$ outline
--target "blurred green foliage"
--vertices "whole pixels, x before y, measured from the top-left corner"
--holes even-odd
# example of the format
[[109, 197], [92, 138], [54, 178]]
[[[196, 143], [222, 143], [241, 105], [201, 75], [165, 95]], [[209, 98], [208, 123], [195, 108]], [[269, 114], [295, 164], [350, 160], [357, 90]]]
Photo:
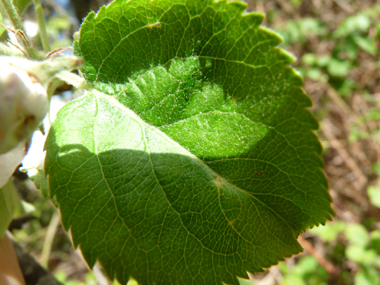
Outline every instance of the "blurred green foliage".
[[[379, 208], [380, 208], [380, 178], [379, 178], [376, 185], [372, 185], [367, 188], [367, 194], [371, 203], [375, 206]], [[373, 165], [374, 172], [378, 175], [376, 176], [380, 177], [380, 163]]]
[[[360, 94], [368, 104], [366, 111], [355, 118], [350, 118], [348, 142], [355, 142], [362, 139], [370, 140], [375, 144], [380, 144], [380, 131], [378, 127], [370, 129], [367, 124], [380, 121], [380, 103], [366, 86], [360, 83], [353, 74], [358, 68], [367, 69], [368, 63], [377, 65], [377, 72], [380, 72], [379, 50], [380, 46], [380, 3], [375, 3], [368, 9], [360, 9], [346, 17], [336, 23], [324, 21], [323, 17], [312, 17], [310, 13], [303, 17], [296, 17], [289, 21], [277, 23], [278, 9], [275, 8], [269, 12], [267, 22], [276, 25], [283, 35], [285, 47], [295, 50], [301, 54], [296, 66], [305, 79], [324, 84], [319, 86], [329, 86], [334, 89], [344, 102], [349, 102], [354, 94]], [[374, 217], [365, 217], [363, 223], [348, 223], [341, 220], [337, 220], [324, 226], [317, 227], [309, 231], [313, 239], [318, 238], [322, 240], [325, 257], [340, 270], [333, 278], [312, 256], [301, 256], [293, 266], [285, 262], [278, 264], [284, 279], [278, 284], [285, 285], [339, 284], [344, 285], [380, 285], [380, 230], [378, 230], [378, 220]], [[380, 208], [380, 178], [375, 184], [371, 183], [366, 192], [372, 208]], [[320, 108], [314, 111], [321, 119], [330, 113], [326, 108]], [[380, 177], [380, 164], [375, 164], [373, 173], [374, 177]], [[289, 1], [296, 10], [303, 1]], [[321, 48], [315, 47], [324, 44]]]
[[55, 278], [60, 282], [66, 285], [97, 285], [98, 283], [93, 273], [94, 272], [89, 272], [85, 275], [85, 279], [84, 282], [81, 282], [73, 280], [67, 280], [67, 277], [65, 272], [60, 270], [55, 273]]
[[379, 257], [380, 249], [380, 230], [376, 230], [370, 231], [362, 225], [357, 223], [349, 224], [345, 224], [341, 221], [336, 221], [338, 222], [328, 223], [327, 225], [312, 229], [310, 232], [320, 237], [325, 243], [326, 248], [332, 247], [328, 242], [337, 241], [337, 235], [341, 234], [343, 239], [347, 241], [348, 245], [345, 249], [344, 254], [344, 258], [350, 261], [355, 262], [358, 266], [358, 270], [355, 276], [354, 284], [359, 285], [368, 284], [373, 285], [380, 284], [380, 255]]
[[283, 275], [283, 279], [281, 283], [283, 285], [327, 285], [328, 273], [324, 268], [320, 266], [318, 262], [314, 257], [310, 256], [304, 256], [296, 265], [291, 268], [285, 263], [283, 262], [279, 264], [279, 269]]
[[54, 17], [48, 18], [47, 23], [47, 32], [49, 37], [51, 38], [52, 48], [55, 49], [67, 47], [72, 45], [72, 38], [68, 36], [70, 35], [71, 37], [72, 22], [70, 22], [70, 17], [66, 14], [60, 14]]
[[[305, 45], [310, 37], [315, 36], [318, 38], [318, 42], [327, 41], [332, 42], [334, 46], [330, 54], [319, 55], [312, 53], [307, 53], [302, 56], [299, 69], [304, 76], [316, 81], [328, 82], [343, 96], [348, 96], [358, 87], [355, 81], [348, 76], [350, 71], [355, 67], [359, 65], [359, 51], [361, 50], [373, 56], [377, 56], [379, 52], [380, 26], [379, 18], [380, 14], [380, 4], [376, 4], [369, 9], [364, 10], [359, 13], [346, 18], [336, 27], [330, 26], [329, 23], [323, 23], [321, 19], [315, 18], [302, 18], [298, 20], [290, 20], [281, 31], [285, 41], [284, 46], [295, 45]], [[370, 32], [370, 27], [375, 27], [376, 33]]]
[[[376, 285], [380, 284], [380, 230], [371, 230], [373, 224], [370, 220], [367, 226], [357, 223], [348, 223], [338, 220], [325, 225], [314, 228], [308, 231], [313, 235], [318, 236], [323, 242], [327, 252], [326, 256], [330, 261], [344, 269], [344, 263], [349, 262], [354, 262], [358, 268], [353, 281], [348, 271], [339, 272], [339, 279], [342, 283], [338, 284], [371, 285]], [[295, 266], [291, 268], [285, 263], [279, 264], [279, 268], [283, 274], [284, 278], [280, 285], [311, 285], [328, 284], [329, 279], [329, 275], [323, 267], [311, 256], [303, 256]], [[371, 203], [380, 209], [380, 178], [378, 185], [368, 187], [367, 191]], [[374, 168], [380, 175], [380, 165], [378, 164]]]

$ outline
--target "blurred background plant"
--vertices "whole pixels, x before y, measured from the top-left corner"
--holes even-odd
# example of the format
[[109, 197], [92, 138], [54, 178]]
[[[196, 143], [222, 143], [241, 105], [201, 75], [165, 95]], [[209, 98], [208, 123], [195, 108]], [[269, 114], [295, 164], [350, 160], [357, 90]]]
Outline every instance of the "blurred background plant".
[[266, 273], [253, 276], [253, 284], [262, 285], [274, 284], [293, 285], [341, 284], [370, 285], [380, 284], [380, 149], [380, 62], [379, 58], [380, 36], [380, 5], [379, 1], [321, 0], [291, 1], [278, 0], [274, 1], [249, 1], [249, 10], [258, 10], [268, 14], [264, 24], [282, 33], [284, 40], [283, 46], [299, 58], [294, 65], [305, 78], [305, 91], [312, 97], [314, 104], [312, 111], [322, 124], [318, 134], [323, 146], [326, 173], [330, 183], [330, 192], [333, 198], [333, 207], [336, 213], [334, 221], [308, 231], [300, 236], [299, 240], [306, 252], [270, 268]]
[[[283, 47], [292, 52], [299, 59], [293, 64], [305, 79], [305, 91], [312, 97], [314, 104], [312, 111], [322, 124], [318, 134], [323, 146], [326, 174], [330, 182], [330, 191], [336, 216], [334, 221], [308, 231], [298, 239], [306, 252], [287, 260], [261, 274], [250, 276], [252, 280], [240, 280], [242, 285], [254, 284], [259, 285], [376, 285], [380, 284], [380, 63], [379, 55], [380, 39], [380, 3], [375, 0], [248, 0], [248, 11], [260, 11], [268, 14], [263, 24], [281, 33], [284, 39]], [[25, 174], [18, 171], [12, 176], [21, 198], [35, 211], [29, 211], [13, 220], [10, 227], [15, 239], [63, 284], [77, 285], [108, 284], [99, 275], [100, 268], [90, 273], [79, 253], [72, 248], [70, 239], [60, 225], [59, 216], [52, 205], [44, 198]], [[90, 1], [86, 0], [42, 0], [42, 6], [46, 18], [48, 35], [54, 48], [64, 48], [70, 46], [81, 21], [88, 11], [95, 10], [107, 0]], [[35, 14], [30, 0], [17, 0], [28, 35], [36, 45], [41, 47]], [[66, 91], [72, 87], [60, 88], [52, 100], [52, 115], [67, 101], [76, 96], [75, 90]], [[12, 33], [4, 33], [5, 29], [0, 26], [0, 40], [12, 39]], [[0, 23], [11, 26], [0, 8]], [[44, 142], [40, 134], [34, 140]], [[129, 285], [137, 284], [132, 280]]]

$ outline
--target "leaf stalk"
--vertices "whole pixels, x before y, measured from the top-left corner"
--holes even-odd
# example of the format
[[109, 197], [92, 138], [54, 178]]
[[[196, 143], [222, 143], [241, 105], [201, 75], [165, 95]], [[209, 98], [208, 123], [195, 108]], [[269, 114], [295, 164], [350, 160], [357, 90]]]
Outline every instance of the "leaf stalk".
[[11, 0], [1, 0], [2, 3], [5, 9], [7, 14], [13, 25], [15, 29], [20, 30], [25, 33], [25, 31], [18, 13], [16, 9], [16, 8]]
[[46, 28], [45, 21], [41, 4], [40, 0], [33, 0], [37, 17], [39, 27], [40, 35], [43, 47], [45, 53], [47, 53], [51, 51], [50, 45], [48, 39]]

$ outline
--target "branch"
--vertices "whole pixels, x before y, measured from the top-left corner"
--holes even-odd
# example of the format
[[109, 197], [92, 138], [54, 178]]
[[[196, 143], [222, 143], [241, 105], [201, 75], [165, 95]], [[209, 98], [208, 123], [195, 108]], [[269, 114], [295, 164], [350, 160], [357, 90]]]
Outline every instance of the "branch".
[[319, 264], [325, 268], [327, 272], [331, 274], [335, 274], [338, 272], [334, 265], [328, 261], [319, 253], [317, 251], [308, 241], [301, 236], [299, 236], [298, 239], [298, 241], [303, 248], [307, 251], [317, 260]]
[[62, 283], [58, 282], [52, 274], [45, 269], [28, 253], [16, 242], [13, 239], [13, 245], [23, 274], [26, 282], [28, 284], [51, 285], [63, 285]]

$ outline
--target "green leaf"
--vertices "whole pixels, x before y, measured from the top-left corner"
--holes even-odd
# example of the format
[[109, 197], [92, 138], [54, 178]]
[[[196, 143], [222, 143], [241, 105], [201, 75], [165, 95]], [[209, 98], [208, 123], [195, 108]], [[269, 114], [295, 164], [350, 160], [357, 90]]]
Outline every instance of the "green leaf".
[[28, 6], [30, 5], [32, 1], [30, 0], [12, 0], [13, 3], [17, 9], [20, 16], [22, 16]]
[[376, 258], [377, 258], [377, 254], [375, 250], [371, 249], [366, 249], [359, 245], [355, 244], [351, 245], [346, 248], [346, 257], [351, 260], [358, 263], [363, 264], [371, 265]]
[[310, 230], [311, 233], [319, 236], [323, 241], [328, 242], [335, 240], [336, 240], [339, 233], [344, 232], [346, 225], [343, 221], [336, 221], [332, 223], [327, 223], [326, 225], [322, 226], [316, 227]]
[[378, 50], [375, 43], [373, 39], [369, 37], [367, 37], [357, 36], [353, 38], [356, 44], [365, 51], [373, 56], [377, 54]]
[[377, 270], [374, 268], [370, 266], [364, 266], [360, 268], [355, 276], [355, 285], [372, 285], [379, 284], [380, 280], [380, 276]]
[[16, 190], [12, 181], [10, 179], [0, 190], [0, 240], [3, 238], [4, 234], [7, 229], [17, 210], [21, 209], [21, 203]]
[[328, 72], [333, 76], [339, 77], [343, 77], [347, 75], [349, 72], [351, 68], [351, 62], [349, 61], [345, 61], [332, 58], [327, 67]]
[[305, 43], [310, 35], [321, 35], [326, 34], [326, 30], [322, 24], [320, 20], [313, 18], [302, 18], [298, 20], [291, 20], [284, 26], [280, 28], [285, 40], [286, 45], [294, 43], [303, 44]]
[[256, 283], [253, 283], [253, 281], [245, 279], [238, 278], [239, 284], [240, 285], [253, 285]]
[[141, 284], [239, 284], [237, 277], [248, 278], [246, 272], [257, 272], [302, 250], [296, 239], [300, 233], [331, 218], [331, 199], [327, 191], [327, 182], [322, 170], [321, 147], [313, 131], [319, 126], [307, 109], [312, 103], [300, 88], [302, 81], [299, 76], [289, 65], [295, 58], [277, 47], [282, 39], [271, 30], [259, 26], [263, 18], [261, 13], [243, 14], [246, 5], [240, 2], [186, 1], [119, 1], [102, 8], [97, 15], [90, 13], [81, 28], [79, 41], [75, 43], [75, 52], [85, 58], [84, 75], [94, 88], [61, 109], [50, 131], [46, 144], [45, 171], [49, 178], [50, 197], [57, 200], [65, 229], [71, 229], [74, 245], [80, 247], [86, 260], [91, 267], [98, 259], [112, 279], [116, 277], [124, 285], [131, 276]]
[[44, 171], [42, 167], [33, 167], [35, 168], [27, 169], [27, 171], [28, 177], [33, 181], [37, 189], [40, 189], [42, 194], [44, 197], [48, 197], [49, 193], [49, 187], [48, 182], [45, 175]]
[[352, 243], [356, 245], [358, 245], [364, 248], [368, 243], [369, 242], [369, 238], [368, 233], [366, 229], [363, 225], [359, 224], [349, 224], [345, 229], [346, 238]]
[[[0, 37], [6, 29], [2, 26], [0, 25]], [[3, 18], [0, 12], [0, 24], [4, 24], [3, 23]]]
[[299, 260], [298, 264], [294, 267], [293, 272], [296, 275], [304, 277], [308, 275], [311, 275], [318, 269], [319, 265], [317, 261], [314, 257], [310, 256], [306, 256]]
[[344, 20], [338, 27], [334, 33], [335, 38], [336, 37], [347, 37], [351, 35], [356, 34], [361, 31], [366, 33], [371, 25], [371, 20], [369, 16], [362, 13], [349, 17], [345, 18]]
[[380, 187], [378, 186], [369, 186], [367, 189], [367, 194], [371, 203], [375, 206], [380, 208]]
[[371, 248], [377, 250], [375, 251], [379, 250], [380, 246], [380, 230], [375, 230], [370, 233], [371, 244], [370, 246]]

